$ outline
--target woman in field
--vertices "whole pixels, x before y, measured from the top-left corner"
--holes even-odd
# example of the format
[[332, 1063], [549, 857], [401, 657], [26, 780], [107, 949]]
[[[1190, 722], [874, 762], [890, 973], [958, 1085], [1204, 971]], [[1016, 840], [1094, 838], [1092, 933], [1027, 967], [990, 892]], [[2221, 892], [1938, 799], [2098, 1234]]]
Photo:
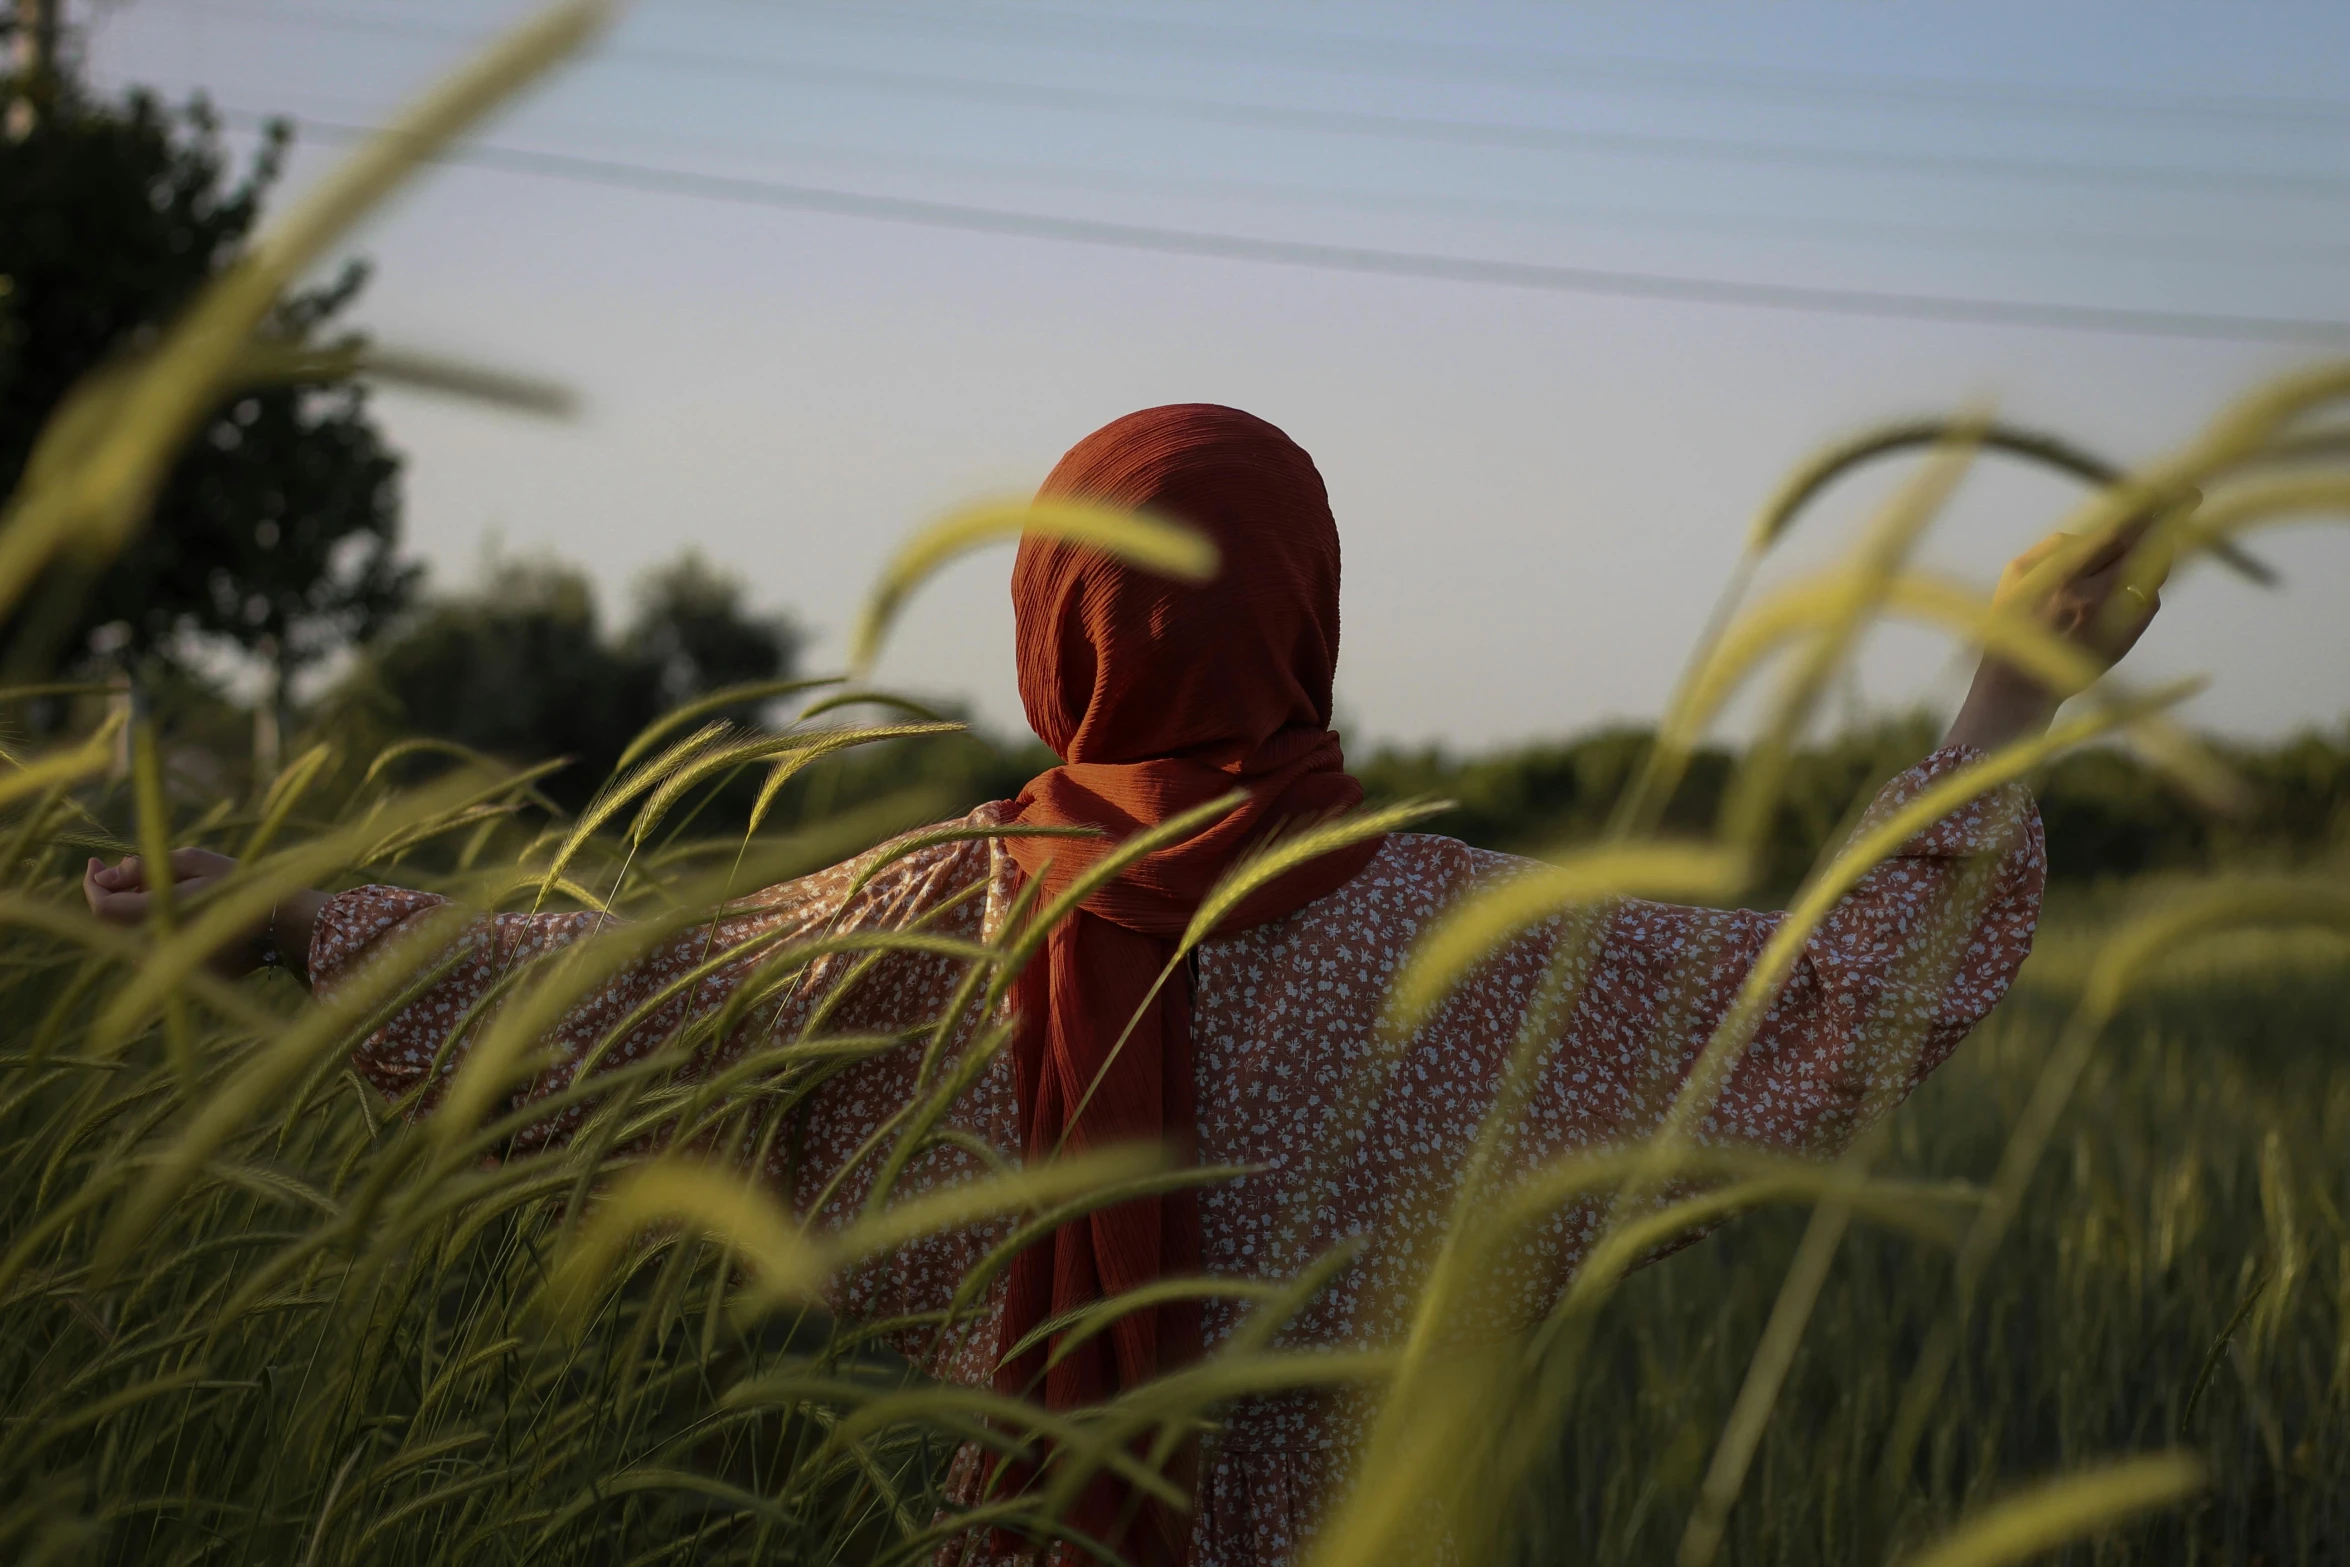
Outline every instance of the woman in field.
[[[1308, 456], [1271, 425], [1226, 407], [1180, 404], [1123, 417], [1074, 447], [1041, 492], [1181, 518], [1214, 538], [1223, 566], [1209, 584], [1174, 583], [1065, 542], [1025, 540], [1013, 571], [1020, 686], [1030, 724], [1065, 762], [961, 822], [978, 833], [905, 852], [868, 877], [891, 846], [734, 904], [724, 919], [629, 966], [553, 1030], [554, 1060], [514, 1101], [555, 1093], [616, 1022], [712, 951], [751, 941], [908, 929], [992, 941], [1032, 881], [1054, 896], [1110, 844], [1243, 789], [1246, 802], [1140, 859], [1057, 928], [1012, 993], [1015, 1042], [983, 1065], [949, 1119], [954, 1131], [1014, 1159], [1149, 1139], [1202, 1164], [1255, 1166], [1257, 1172], [1189, 1194], [1127, 1204], [1061, 1228], [998, 1280], [983, 1318], [934, 1351], [933, 1370], [1070, 1409], [1212, 1351], [1240, 1318], [1239, 1302], [1215, 1299], [1134, 1311], [1047, 1370], [1043, 1349], [1004, 1353], [1059, 1312], [1161, 1279], [1202, 1273], [1281, 1280], [1342, 1241], [1363, 1249], [1285, 1332], [1296, 1345], [1377, 1344], [1394, 1335], [1411, 1264], [1444, 1221], [1464, 1159], [1522, 1027], [1555, 1040], [1509, 1155], [1525, 1165], [1649, 1131], [1781, 917], [1620, 901], [1585, 925], [1553, 920], [1498, 950], [1420, 1026], [1364, 1115], [1344, 1115], [1341, 1089], [1369, 1067], [1386, 986], [1417, 934], [1463, 896], [1527, 865], [1432, 834], [1393, 834], [1312, 861], [1241, 904], [1168, 987], [1151, 990], [1202, 899], [1239, 855], [1271, 833], [1360, 803], [1329, 722], [1338, 639], [1339, 543], [1321, 480]], [[1707, 1141], [1828, 1155], [1941, 1062], [2003, 994], [2029, 947], [2044, 878], [2040, 824], [2028, 796], [2014, 786], [1966, 804], [1873, 871], [1822, 923], [1701, 1129]], [[1243, 1400], [1193, 1464], [1187, 1518], [1097, 1483], [1068, 1522], [1139, 1560], [1262, 1565], [1294, 1560], [1342, 1466], [1355, 1418], [1348, 1402], [1301, 1394]], [[449, 972], [363, 1044], [356, 1064], [387, 1095], [420, 1094], [427, 1114], [467, 1047], [448, 1033], [504, 969], [590, 934], [598, 915], [479, 916], [463, 926]], [[918, 1043], [864, 1061], [824, 1086], [768, 1163], [776, 1189], [823, 1224], [854, 1217], [876, 1177], [867, 1139], [917, 1092]], [[828, 956], [726, 1039], [720, 1060], [802, 1034], [884, 1034], [931, 1023], [953, 1002], [963, 969], [953, 957], [894, 952], [841, 989], [855, 956]], [[444, 900], [394, 887], [287, 899], [269, 934], [323, 995], [374, 963]], [[2030, 678], [1987, 660], [1943, 746], [1884, 788], [1879, 815], [1976, 755], [2044, 726], [2054, 703]], [[1001, 1227], [915, 1245], [840, 1282], [835, 1306], [869, 1319], [940, 1310]], [[1513, 1268], [1497, 1312], [1519, 1317], [1552, 1304], [1594, 1231], [1597, 1207], [1559, 1213]], [[645, 1056], [689, 1019], [718, 1009], [759, 963], [748, 957], [658, 1008], [601, 1051], [608, 1066]], [[2117, 549], [2062, 587], [2039, 613], [2051, 628], [2085, 646], [2121, 575]], [[87, 875], [92, 908], [126, 924], [144, 917], [144, 872], [134, 859]], [[970, 1149], [942, 1139], [905, 1172], [902, 1191], [954, 1180], [982, 1168]], [[1581, 983], [1559, 995], [1542, 978], [1565, 942], [1580, 942]], [[191, 893], [226, 869], [220, 858], [182, 850], [173, 871]], [[966, 1449], [953, 1486], [967, 1500], [985, 1487], [980, 1454]], [[2154, 613], [2149, 600], [2099, 654], [2119, 657]], [[1003, 827], [1098, 828], [1098, 837], [985, 835]], [[518, 1140], [539, 1145], [569, 1132], [576, 1108]]]

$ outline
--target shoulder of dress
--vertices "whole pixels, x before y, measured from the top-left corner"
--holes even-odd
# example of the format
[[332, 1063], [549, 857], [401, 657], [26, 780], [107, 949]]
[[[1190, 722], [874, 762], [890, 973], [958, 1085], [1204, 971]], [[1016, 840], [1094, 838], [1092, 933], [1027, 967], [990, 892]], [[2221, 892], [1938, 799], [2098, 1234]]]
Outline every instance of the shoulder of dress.
[[1476, 847], [1456, 838], [1434, 834], [1390, 834], [1380, 852], [1348, 888], [1361, 897], [1374, 898], [1390, 910], [1426, 918], [1473, 891], [1533, 869], [1540, 863], [1523, 857]]
[[1538, 863], [1522, 857], [1476, 847], [1443, 834], [1391, 834], [1367, 870], [1440, 878], [1450, 881], [1477, 880], [1520, 872]]
[[999, 826], [1011, 810], [1010, 802], [998, 801], [985, 803], [961, 817], [935, 822], [897, 834], [870, 848], [828, 868], [761, 889], [733, 905], [746, 912], [843, 900], [855, 889], [861, 902], [881, 884], [901, 885], [967, 866], [970, 876], [986, 874], [991, 841], [986, 830]]
[[868, 851], [861, 859], [880, 854], [898, 846], [913, 845], [920, 847], [965, 841], [955, 835], [1001, 826], [1015, 808], [1013, 802], [1000, 800], [983, 803], [962, 816], [930, 823], [895, 835]]
[[1457, 839], [1433, 834], [1400, 833], [1388, 835], [1370, 861], [1343, 886], [1300, 912], [1300, 918], [1385, 921], [1400, 917], [1408, 919], [1426, 918], [1461, 895], [1484, 873], [1484, 862], [1509, 858], [1473, 848]]
[[312, 985], [331, 985], [342, 970], [415, 917], [450, 905], [446, 897], [388, 885], [367, 885], [338, 892], [327, 899], [315, 918], [306, 964]]

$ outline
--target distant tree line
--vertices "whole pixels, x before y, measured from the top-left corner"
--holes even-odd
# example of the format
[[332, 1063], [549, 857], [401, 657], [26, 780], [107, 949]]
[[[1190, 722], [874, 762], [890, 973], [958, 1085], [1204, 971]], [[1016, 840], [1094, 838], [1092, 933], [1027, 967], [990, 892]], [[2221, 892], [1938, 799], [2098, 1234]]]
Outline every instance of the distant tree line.
[[[2350, 725], [2330, 735], [2310, 732], [2270, 745], [2223, 745], [2217, 748], [2251, 787], [2252, 809], [2234, 819], [2209, 812], [2128, 752], [2111, 748], [2085, 749], [2058, 760], [2033, 786], [2046, 825], [2051, 875], [2068, 881], [2259, 862], [2281, 863], [2350, 849]], [[1463, 756], [1439, 748], [1381, 749], [1353, 766], [1375, 803], [1433, 795], [1460, 802], [1430, 827], [1483, 847], [1530, 854], [1593, 840], [1603, 832], [1615, 802], [1653, 743], [1646, 730], [1617, 727], [1576, 738]], [[1791, 889], [1879, 785], [1932, 748], [1936, 726], [1922, 717], [1883, 723], [1796, 756], [1761, 880], [1771, 893]], [[1731, 750], [1711, 748], [1699, 753], [1665, 815], [1665, 830], [1696, 835], [1713, 825], [1737, 762]]]
[[[546, 786], [557, 803], [576, 808], [604, 778], [631, 737], [676, 703], [738, 683], [790, 676], [802, 642], [789, 620], [749, 613], [736, 585], [691, 554], [641, 582], [632, 620], [607, 629], [584, 577], [555, 564], [500, 564], [474, 592], [428, 600], [364, 652], [358, 668], [332, 698], [344, 729], [365, 713], [378, 743], [410, 732], [447, 738], [521, 764], [562, 755], [576, 760]], [[2263, 745], [2221, 745], [2219, 751], [2251, 787], [2252, 808], [2240, 817], [2215, 816], [2126, 750], [2093, 747], [2062, 758], [2033, 783], [2046, 825], [2052, 875], [2068, 881], [2297, 859], [2350, 848], [2350, 728]], [[1618, 726], [1573, 738], [1475, 753], [1387, 747], [1351, 759], [1373, 804], [1430, 796], [1458, 802], [1429, 827], [1483, 847], [1534, 854], [1595, 840], [1653, 745], [1649, 730]], [[1793, 757], [1756, 897], [1788, 893], [1884, 782], [1933, 748], [1939, 727], [1922, 715], [1860, 729]], [[781, 802], [778, 825], [916, 787], [935, 793], [940, 814], [1010, 795], [1054, 758], [1032, 739], [903, 742], [851, 754], [814, 771]], [[1739, 760], [1731, 749], [1711, 747], [1698, 752], [1663, 816], [1664, 832], [1697, 837], [1713, 828]], [[751, 723], [763, 715], [748, 706], [727, 716]], [[710, 826], [737, 813], [721, 807]]]
[[[318, 724], [339, 731], [350, 750], [412, 734], [444, 739], [517, 764], [567, 757], [570, 764], [541, 786], [550, 799], [575, 810], [602, 784], [636, 734], [681, 703], [746, 683], [785, 679], [795, 671], [802, 638], [787, 616], [754, 614], [744, 603], [742, 584], [690, 551], [639, 581], [633, 616], [621, 626], [606, 625], [589, 580], [574, 568], [552, 561], [495, 561], [472, 590], [428, 596], [361, 650], [353, 671], [321, 702]], [[760, 703], [722, 710], [711, 716], [748, 723], [760, 717]]]
[[[553, 806], [575, 813], [613, 773], [631, 740], [678, 705], [735, 687], [799, 676], [803, 634], [789, 617], [750, 610], [741, 583], [690, 551], [640, 579], [628, 619], [608, 621], [585, 574], [554, 560], [496, 561], [470, 590], [424, 594], [413, 608], [361, 649], [345, 676], [311, 705], [300, 742], [331, 741], [348, 763], [362, 764], [386, 746], [416, 736], [447, 740], [518, 767], [563, 757], [567, 764], [538, 786]], [[881, 743], [847, 752], [812, 768], [778, 796], [765, 821], [780, 830], [893, 795], [942, 816], [1012, 793], [1054, 759], [1033, 741], [1005, 744], [970, 734]], [[695, 832], [726, 833], [745, 823], [764, 770], [750, 769], [715, 789], [694, 813]], [[788, 718], [803, 704], [839, 693], [827, 685], [779, 702], [750, 700], [713, 709], [706, 717], [751, 728]], [[862, 705], [816, 721], [891, 721], [915, 714]], [[447, 765], [445, 758], [419, 755], [407, 774], [409, 782]]]

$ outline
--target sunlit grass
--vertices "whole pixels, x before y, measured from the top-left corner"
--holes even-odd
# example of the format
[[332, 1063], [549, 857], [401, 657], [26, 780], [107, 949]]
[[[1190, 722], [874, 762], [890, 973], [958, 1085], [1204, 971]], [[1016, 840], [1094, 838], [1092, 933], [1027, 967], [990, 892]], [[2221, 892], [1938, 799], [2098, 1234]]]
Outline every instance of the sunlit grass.
[[[2350, 941], [2291, 939], [2272, 965], [2265, 940], [2226, 938], [2143, 981], [2087, 1063], [1982, 1271], [1908, 1470], [1887, 1486], [1887, 1443], [1924, 1347], [1952, 1324], [1958, 1250], [1862, 1224], [1842, 1244], [1728, 1522], [1721, 1560], [1776, 1563], [1903, 1560], [1962, 1517], [2045, 1476], [2176, 1444], [2208, 1464], [2207, 1488], [2183, 1510], [2138, 1522], [2086, 1561], [2171, 1563], [2327, 1560], [2350, 1524], [2350, 1241], [2341, 1200], [2350, 1090]], [[1517, 1560], [1672, 1561], [1785, 1273], [1801, 1251], [1808, 1215], [1766, 1211], [1627, 1281], [1594, 1341], [1592, 1367], [1535, 1480], [1519, 1500]], [[2108, 948], [2116, 913], [2062, 908], [2010, 1000], [1892, 1120], [1880, 1165], [1887, 1175], [1991, 1185], [2082, 994], [2086, 955]], [[2222, 1336], [2262, 1278], [2254, 1312]]]

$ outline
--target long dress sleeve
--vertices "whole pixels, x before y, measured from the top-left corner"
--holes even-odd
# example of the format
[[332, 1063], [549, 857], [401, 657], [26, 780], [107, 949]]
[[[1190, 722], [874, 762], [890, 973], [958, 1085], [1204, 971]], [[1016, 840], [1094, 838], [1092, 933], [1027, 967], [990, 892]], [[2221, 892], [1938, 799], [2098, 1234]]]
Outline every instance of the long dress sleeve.
[[[2046, 874], [2041, 824], [2027, 792], [2014, 787], [1976, 800], [1938, 821], [1868, 873], [1817, 925], [1699, 1130], [1699, 1139], [1829, 1155], [1844, 1147], [1870, 1114], [1889, 1109], [1941, 1064], [2004, 995], [2030, 948]], [[1616, 910], [1563, 1042], [1575, 1069], [1549, 1074], [1545, 1100], [1597, 1142], [1648, 1131], [1660, 1112], [1659, 1093], [1676, 1092], [1787, 916], [1629, 901]], [[1950, 747], [1889, 782], [1862, 821], [1864, 831], [1976, 754]]]
[[[439, 976], [365, 1038], [353, 1054], [358, 1071], [390, 1099], [410, 1099], [415, 1115], [431, 1113], [494, 1015], [493, 994], [500, 983], [599, 934], [625, 937], [625, 923], [593, 912], [475, 914], [421, 951], [408, 937], [425, 938], [432, 916], [454, 911], [443, 897], [394, 887], [366, 886], [338, 894], [320, 911], [310, 955], [311, 984], [320, 996], [331, 998], [374, 964], [440, 968]], [[621, 1065], [662, 1046], [687, 1020], [725, 1004], [756, 966], [758, 954], [820, 930], [839, 912], [839, 899], [820, 877], [769, 890], [750, 906], [652, 947], [595, 984], [551, 1028], [542, 1042], [551, 1060], [507, 1101], [515, 1109], [569, 1086], [580, 1063], [593, 1053], [603, 1065]], [[659, 1007], [644, 1011], [646, 1003], [712, 954], [746, 952]], [[528, 1129], [526, 1147], [558, 1140], [579, 1122], [579, 1106], [558, 1120]], [[613, 1029], [639, 1011], [643, 1016], [614, 1038]]]
[[[1204, 949], [1198, 1014], [1203, 1159], [1262, 1167], [1263, 1173], [1203, 1193], [1212, 1266], [1278, 1277], [1342, 1240], [1370, 1243], [1350, 1279], [1309, 1309], [1300, 1336], [1376, 1339], [1401, 1324], [1390, 1308], [1445, 1220], [1523, 1027], [1551, 1040], [1530, 1098], [1507, 1131], [1507, 1164], [1521, 1170], [1572, 1151], [1625, 1143], [1653, 1130], [1786, 916], [1628, 900], [1534, 929], [1479, 966], [1393, 1055], [1379, 1042], [1379, 1007], [1418, 935], [1457, 901], [1527, 869], [1528, 862], [1431, 836], [1398, 836], [1348, 889], [1286, 921]], [[1830, 1155], [1937, 1066], [2003, 995], [2029, 948], [2045, 874], [2039, 820], [2027, 792], [2014, 786], [1977, 799], [1934, 825], [1866, 875], [1816, 927], [1697, 1131], [1701, 1141]], [[1524, 1278], [1524, 1307], [1539, 1310], [1588, 1243], [1594, 1212], [1562, 1212]], [[1887, 784], [1866, 819], [1879, 820], [1973, 756], [1945, 748]], [[1544, 981], [1557, 960], [1574, 967], [1575, 981], [1545, 1004]]]
[[[644, 1058], [729, 1002], [760, 965], [810, 941], [913, 929], [964, 942], [985, 941], [1018, 883], [1009, 859], [984, 838], [968, 836], [907, 851], [898, 840], [816, 874], [770, 888], [675, 936], [649, 944], [581, 995], [539, 1042], [544, 1063], [499, 1106], [521, 1112], [571, 1086], [585, 1065], [601, 1073]], [[776, 1193], [819, 1225], [843, 1224], [860, 1212], [880, 1167], [870, 1135], [918, 1098], [924, 1045], [911, 1037], [946, 1014], [968, 965], [950, 952], [847, 950], [818, 957], [720, 1038], [681, 1052], [680, 1076], [727, 1066], [760, 1049], [775, 1054], [777, 1070], [807, 1070], [816, 1082], [774, 1136], [762, 1139], [765, 1174]], [[438, 976], [358, 1044], [353, 1065], [374, 1086], [419, 1116], [431, 1115], [503, 1003], [495, 988], [520, 965], [555, 959], [614, 923], [597, 913], [483, 914], [459, 919], [453, 932], [432, 923], [454, 917], [444, 898], [391, 887], [363, 887], [336, 895], [320, 913], [309, 960], [314, 988], [328, 999], [376, 964], [439, 968]], [[841, 1313], [870, 1321], [937, 1309], [1002, 1228], [999, 1223], [916, 1241], [833, 1282], [827, 1298]], [[898, 1190], [910, 1194], [984, 1172], [975, 1148], [1016, 1149], [1018, 1127], [1009, 1055], [998, 1055], [944, 1117], [941, 1137], [903, 1169]], [[566, 1108], [526, 1122], [507, 1147], [518, 1155], [563, 1145], [595, 1106], [576, 1095]], [[945, 1342], [909, 1334], [898, 1347], [933, 1354], [958, 1375], [991, 1347], [984, 1328]], [[844, 1067], [817, 1054], [795, 1069], [788, 1048], [812, 1038], [875, 1050]], [[972, 1037], [974, 1018], [960, 1020], [943, 1057], [953, 1063]], [[946, 826], [984, 832], [998, 820], [994, 806]]]

